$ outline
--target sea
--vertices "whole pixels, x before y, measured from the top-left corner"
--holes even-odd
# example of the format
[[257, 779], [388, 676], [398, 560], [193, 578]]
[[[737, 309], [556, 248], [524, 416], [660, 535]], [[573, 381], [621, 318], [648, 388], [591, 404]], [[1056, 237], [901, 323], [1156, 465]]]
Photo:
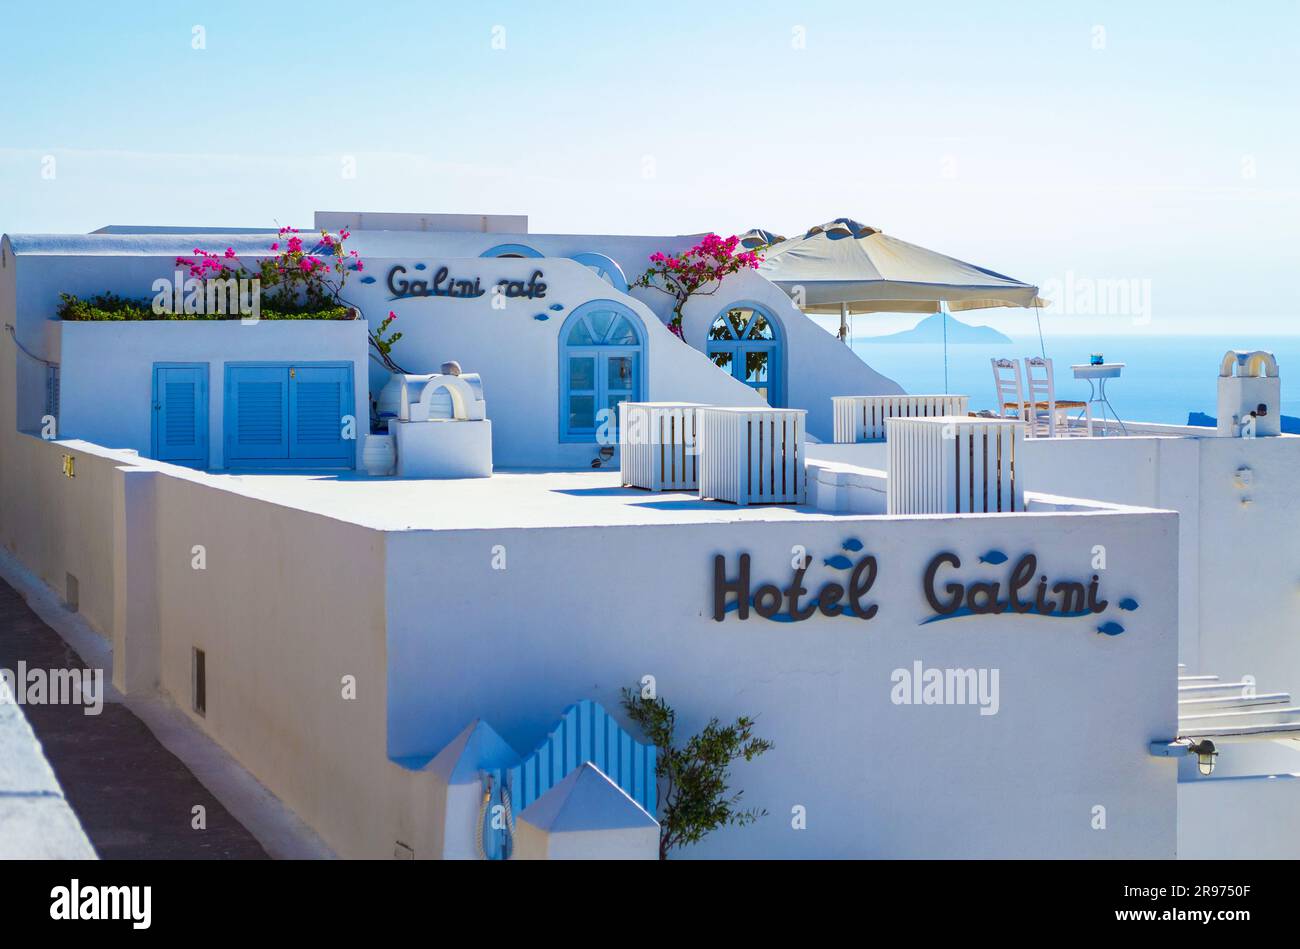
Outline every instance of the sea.
[[[1047, 356], [1053, 359], [1057, 399], [1087, 399], [1088, 382], [1074, 379], [1069, 366], [1088, 362], [1091, 354], [1102, 354], [1107, 362], [1124, 363], [1121, 376], [1107, 381], [1107, 397], [1122, 419], [1186, 425], [1191, 411], [1215, 416], [1219, 365], [1224, 354], [1230, 349], [1270, 350], [1277, 359], [1282, 386], [1282, 414], [1300, 417], [1300, 385], [1288, 387], [1288, 367], [1300, 373], [1300, 336], [1242, 334], [1234, 337], [1204, 336], [1045, 336], [1043, 343]], [[1041, 354], [1039, 337], [1014, 337], [1010, 343], [949, 345], [945, 380], [943, 345], [927, 343], [873, 343], [870, 337], [859, 336], [851, 343], [855, 352], [872, 368], [899, 383], [906, 392], [917, 394], [967, 394], [972, 411], [994, 407], [996, 396], [990, 359], [1003, 357], [1020, 358]]]

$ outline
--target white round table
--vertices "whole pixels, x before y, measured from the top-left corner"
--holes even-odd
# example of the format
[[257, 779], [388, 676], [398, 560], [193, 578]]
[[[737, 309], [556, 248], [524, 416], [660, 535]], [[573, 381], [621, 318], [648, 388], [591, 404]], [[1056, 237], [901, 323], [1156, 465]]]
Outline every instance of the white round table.
[[1092, 364], [1073, 364], [1071, 368], [1075, 378], [1088, 381], [1090, 386], [1090, 394], [1089, 403], [1098, 407], [1103, 429], [1105, 428], [1107, 410], [1122, 432], [1128, 434], [1124, 424], [1109, 401], [1106, 392], [1106, 384], [1107, 380], [1119, 377], [1126, 363], [1112, 363]]

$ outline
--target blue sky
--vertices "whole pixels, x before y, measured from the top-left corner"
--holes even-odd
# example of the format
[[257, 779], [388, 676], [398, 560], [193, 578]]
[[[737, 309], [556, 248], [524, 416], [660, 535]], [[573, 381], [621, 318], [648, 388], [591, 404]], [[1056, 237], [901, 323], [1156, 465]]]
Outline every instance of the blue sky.
[[[836, 216], [849, 215], [900, 237], [1032, 282], [1138, 281], [1150, 291], [1149, 321], [1075, 308], [1044, 317], [1057, 332], [1294, 331], [1299, 323], [1292, 295], [1300, 244], [1300, 3], [1278, 0], [1233, 8], [1211, 2], [769, 3], [244, 3], [5, 3], [0, 39], [5, 91], [0, 103], [0, 231], [84, 231], [109, 223], [234, 225], [310, 224], [313, 209], [528, 213], [533, 231], [634, 233], [735, 232], [757, 225], [789, 234]], [[1013, 332], [1033, 324], [1023, 311], [978, 316]]]

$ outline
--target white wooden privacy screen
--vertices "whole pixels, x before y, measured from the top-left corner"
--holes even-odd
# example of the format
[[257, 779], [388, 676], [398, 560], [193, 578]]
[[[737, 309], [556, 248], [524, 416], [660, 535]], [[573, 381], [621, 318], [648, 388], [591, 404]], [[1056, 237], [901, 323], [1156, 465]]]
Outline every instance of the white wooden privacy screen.
[[887, 508], [889, 514], [1022, 512], [1024, 508], [1021, 442], [1025, 431], [1023, 421], [952, 416], [922, 419], [892, 419], [888, 420], [887, 453], [888, 465]]
[[670, 490], [695, 490], [698, 486], [698, 470], [699, 460], [696, 403], [646, 403], [624, 402], [619, 405], [620, 468], [623, 484], [655, 491]]
[[805, 409], [777, 409], [700, 407], [697, 411], [700, 449], [699, 488], [700, 497], [733, 502], [737, 504], [764, 503], [802, 503], [806, 502], [805, 463]]
[[838, 444], [880, 440], [886, 438], [886, 421], [891, 418], [965, 416], [968, 410], [968, 395], [892, 395], [888, 396], [833, 396], [834, 416], [834, 441]]

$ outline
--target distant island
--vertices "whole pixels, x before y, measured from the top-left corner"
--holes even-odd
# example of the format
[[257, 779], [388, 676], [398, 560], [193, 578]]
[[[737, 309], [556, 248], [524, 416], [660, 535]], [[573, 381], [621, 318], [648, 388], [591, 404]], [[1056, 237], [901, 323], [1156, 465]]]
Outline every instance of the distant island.
[[[862, 341], [873, 344], [888, 343], [942, 343], [944, 339], [944, 314], [936, 313], [925, 318], [909, 330], [888, 335], [858, 338]], [[949, 314], [947, 321], [947, 340], [950, 345], [971, 344], [990, 344], [1011, 343], [1011, 338], [988, 326], [965, 324]]]

